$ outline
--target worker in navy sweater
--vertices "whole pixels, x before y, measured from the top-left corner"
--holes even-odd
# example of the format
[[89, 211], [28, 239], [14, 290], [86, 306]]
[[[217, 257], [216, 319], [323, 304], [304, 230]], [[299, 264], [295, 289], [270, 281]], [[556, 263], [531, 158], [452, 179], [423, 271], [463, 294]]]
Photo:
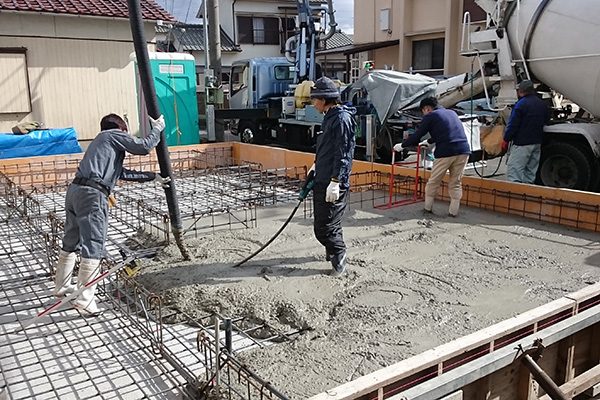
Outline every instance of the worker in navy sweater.
[[517, 92], [519, 98], [512, 112], [504, 134], [503, 151], [507, 150], [510, 142], [512, 143], [508, 160], [507, 173], [508, 181], [533, 184], [539, 165], [544, 132], [544, 125], [549, 122], [550, 116], [548, 106], [535, 94], [533, 82], [529, 80], [524, 80], [519, 84]]
[[353, 117], [356, 111], [353, 107], [344, 106], [339, 103], [339, 90], [333, 81], [326, 77], [321, 77], [315, 83], [310, 95], [314, 106], [318, 112], [324, 114], [321, 130], [317, 137], [315, 165], [310, 169], [315, 171], [314, 202], [314, 232], [317, 239], [326, 249], [326, 259], [331, 262], [333, 268], [331, 275], [340, 277], [346, 271], [346, 247], [343, 236], [342, 227], [342, 218], [347, 206], [349, 194], [349, 179], [351, 172], [355, 146], [355, 133], [356, 123]]
[[[160, 140], [160, 135], [165, 126], [162, 114], [157, 120], [151, 119], [152, 130], [146, 138], [142, 139], [128, 134], [124, 120], [116, 114], [109, 114], [102, 118], [100, 125], [101, 131], [91, 143], [79, 165], [72, 184], [68, 187], [65, 203], [66, 218], [64, 235], [56, 269], [54, 297], [63, 297], [74, 292], [75, 288], [71, 281], [76, 258], [76, 250], [81, 253], [77, 286], [81, 288], [98, 277], [100, 273], [100, 261], [104, 256], [108, 224], [109, 195], [119, 179], [138, 182], [155, 181], [165, 186], [171, 179], [150, 171], [136, 171], [125, 169], [123, 165], [126, 152], [138, 155], [147, 155], [156, 147]], [[96, 304], [94, 296], [96, 284], [91, 284], [74, 300], [74, 307], [91, 316], [99, 315], [102, 311]]]
[[[402, 142], [394, 146], [395, 152], [400, 152], [406, 147], [418, 145], [426, 148], [435, 143], [433, 168], [425, 189], [425, 200], [424, 209], [425, 213], [431, 213], [435, 197], [446, 172], [449, 171], [448, 191], [451, 200], [448, 212], [450, 216], [455, 217], [458, 213], [462, 196], [462, 185], [461, 181], [471, 150], [462, 123], [455, 112], [438, 105], [436, 97], [428, 97], [421, 101], [420, 106], [423, 116], [422, 120], [417, 131]], [[428, 140], [420, 141], [428, 132], [431, 136]]]

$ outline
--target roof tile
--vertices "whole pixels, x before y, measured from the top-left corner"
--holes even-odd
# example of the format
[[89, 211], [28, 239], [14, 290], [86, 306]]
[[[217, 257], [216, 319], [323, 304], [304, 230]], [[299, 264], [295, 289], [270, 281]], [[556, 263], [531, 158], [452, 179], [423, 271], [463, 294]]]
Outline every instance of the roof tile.
[[[127, 0], [0, 0], [0, 10], [13, 10], [27, 12], [39, 12], [59, 14], [82, 15], [104, 17], [129, 18]], [[143, 20], [158, 20], [174, 22], [175, 18], [168, 13], [163, 9], [153, 0], [140, 0], [140, 6]]]

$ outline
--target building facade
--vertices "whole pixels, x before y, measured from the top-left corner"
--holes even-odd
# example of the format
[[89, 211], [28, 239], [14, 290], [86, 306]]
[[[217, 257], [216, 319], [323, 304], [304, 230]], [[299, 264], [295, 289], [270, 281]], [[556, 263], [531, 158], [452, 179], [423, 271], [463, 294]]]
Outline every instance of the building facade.
[[[130, 58], [134, 50], [127, 10], [127, 1], [111, 2], [114, 8], [96, 7], [99, 0], [71, 1], [56, 9], [52, 8], [50, 2], [42, 2], [42, 9], [34, 9], [24, 2], [0, 0], [0, 91], [4, 94], [0, 102], [0, 132], [10, 132], [12, 126], [25, 121], [42, 121], [47, 128], [61, 128], [74, 127], [80, 140], [92, 140], [99, 131], [99, 122], [102, 116], [113, 112], [124, 116], [128, 121], [132, 131], [136, 132], [139, 126], [138, 105], [134, 64]], [[146, 40], [150, 51], [155, 49], [155, 24], [157, 20], [173, 21], [172, 17], [153, 2], [141, 0]], [[81, 3], [75, 8], [73, 3]]]
[[[359, 54], [362, 62], [369, 60], [373, 61], [376, 68], [388, 68], [406, 72], [412, 71], [430, 75], [443, 75], [467, 72], [471, 69], [471, 59], [460, 56], [463, 17], [465, 12], [469, 11], [474, 26], [485, 20], [485, 14], [481, 8], [476, 5], [474, 0], [381, 0], [359, 1], [354, 0], [354, 15], [361, 15], [360, 24], [354, 23], [354, 46], [363, 46], [367, 49]], [[378, 48], [377, 43], [387, 45]]]

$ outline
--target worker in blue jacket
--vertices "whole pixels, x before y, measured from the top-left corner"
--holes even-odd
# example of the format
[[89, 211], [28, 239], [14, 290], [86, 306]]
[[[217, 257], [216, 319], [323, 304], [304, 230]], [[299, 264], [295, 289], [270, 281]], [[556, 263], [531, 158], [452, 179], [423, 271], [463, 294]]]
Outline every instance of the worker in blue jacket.
[[325, 114], [321, 126], [322, 131], [317, 136], [315, 163], [311, 169], [315, 171], [314, 202], [314, 232], [317, 239], [326, 249], [326, 259], [331, 262], [333, 268], [332, 275], [340, 276], [346, 271], [346, 246], [344, 241], [341, 222], [347, 205], [349, 194], [349, 179], [351, 172], [355, 146], [355, 133], [356, 123], [353, 117], [357, 111], [352, 107], [345, 106], [340, 104], [339, 91], [334, 82], [326, 77], [321, 77], [315, 83], [310, 95], [317, 112]]
[[544, 138], [544, 125], [549, 122], [550, 114], [547, 105], [535, 94], [533, 82], [529, 80], [524, 80], [519, 83], [517, 93], [519, 98], [512, 112], [507, 126], [504, 133], [503, 150], [507, 151], [509, 143], [512, 143], [508, 160], [507, 173], [508, 181], [532, 184], [534, 183], [540, 160], [542, 143]]
[[[115, 114], [109, 114], [102, 118], [100, 125], [101, 131], [91, 143], [79, 165], [72, 184], [68, 187], [65, 203], [66, 218], [64, 235], [56, 269], [54, 297], [63, 297], [74, 292], [75, 288], [71, 280], [76, 258], [75, 251], [80, 251], [81, 257], [77, 282], [77, 286], [81, 288], [98, 277], [100, 273], [100, 260], [104, 257], [105, 243], [108, 226], [108, 216], [109, 196], [119, 179], [138, 182], [155, 181], [167, 186], [170, 179], [150, 171], [136, 171], [125, 169], [123, 165], [126, 152], [138, 155], [147, 155], [160, 142], [160, 135], [165, 126], [163, 115], [156, 120], [150, 118], [152, 129], [149, 135], [143, 139], [127, 134], [127, 126], [122, 118]], [[99, 315], [102, 310], [97, 307], [94, 297], [95, 284], [89, 286], [74, 300], [74, 307], [91, 316]]]
[[[417, 131], [402, 142], [394, 146], [395, 152], [400, 152], [406, 147], [418, 145], [426, 148], [435, 143], [434, 160], [431, 174], [426, 185], [424, 211], [431, 214], [435, 196], [446, 173], [449, 170], [448, 192], [451, 199], [448, 214], [455, 217], [458, 213], [462, 196], [462, 178], [471, 150], [462, 124], [456, 113], [438, 105], [436, 97], [428, 97], [421, 101], [420, 106], [423, 116], [422, 120]], [[428, 132], [431, 138], [419, 142]]]

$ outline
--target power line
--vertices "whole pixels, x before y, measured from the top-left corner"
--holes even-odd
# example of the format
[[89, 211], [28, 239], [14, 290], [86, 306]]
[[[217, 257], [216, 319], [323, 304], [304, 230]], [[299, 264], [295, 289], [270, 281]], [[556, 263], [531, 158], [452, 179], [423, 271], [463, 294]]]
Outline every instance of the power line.
[[184, 22], [188, 23], [188, 18], [190, 10], [193, 0], [189, 0], [188, 6], [185, 19]]

